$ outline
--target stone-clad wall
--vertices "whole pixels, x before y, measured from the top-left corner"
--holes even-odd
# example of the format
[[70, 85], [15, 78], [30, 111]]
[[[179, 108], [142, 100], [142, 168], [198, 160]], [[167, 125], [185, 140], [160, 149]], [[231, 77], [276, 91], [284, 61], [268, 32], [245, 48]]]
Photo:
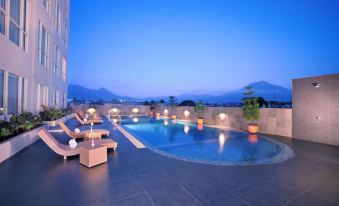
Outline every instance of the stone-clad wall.
[[[278, 135], [283, 136], [292, 137], [292, 109], [283, 109], [265, 108], [261, 108], [260, 111], [261, 119], [258, 121], [259, 125], [259, 131], [263, 133]], [[233, 128], [237, 129], [246, 130], [247, 128], [247, 124], [244, 120], [242, 114], [241, 108], [229, 107], [206, 107], [205, 111], [204, 122], [207, 124]], [[109, 111], [115, 108], [119, 109], [119, 114], [124, 115], [129, 115], [133, 113], [132, 111], [134, 108], [138, 108], [138, 115], [145, 115], [149, 114], [149, 106], [137, 105], [108, 104], [107, 104], [102, 105], [77, 105], [73, 106], [73, 111], [86, 110], [90, 107], [94, 107], [100, 115], [107, 115]], [[197, 116], [195, 112], [193, 107], [176, 107], [176, 114], [178, 119], [184, 119], [192, 121], [196, 121]], [[219, 114], [224, 113], [227, 115], [225, 120], [221, 120]], [[185, 111], [189, 111], [190, 113], [189, 117], [185, 118], [184, 113]], [[160, 107], [159, 111], [163, 114], [164, 109], [170, 109], [165, 107]]]
[[339, 73], [334, 75], [329, 75], [317, 77], [298, 79], [293, 80], [293, 137], [300, 139], [334, 145], [339, 145], [339, 123], [338, 119], [339, 115]]

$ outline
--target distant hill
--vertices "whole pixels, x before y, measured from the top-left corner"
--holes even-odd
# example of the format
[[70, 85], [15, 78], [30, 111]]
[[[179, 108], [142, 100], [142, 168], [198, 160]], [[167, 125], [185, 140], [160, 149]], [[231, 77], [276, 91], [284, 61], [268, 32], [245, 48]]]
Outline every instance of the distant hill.
[[[114, 99], [118, 100], [131, 101], [135, 101], [158, 100], [162, 99], [166, 101], [168, 100], [168, 96], [157, 97], [143, 98], [136, 98], [125, 96], [120, 96], [115, 94], [104, 88], [96, 89], [89, 89], [79, 85], [74, 85], [70, 84], [68, 87], [69, 98], [88, 99], [110, 101]], [[255, 92], [254, 95], [256, 97], [262, 97], [266, 100], [273, 101], [287, 102], [291, 101], [292, 97], [292, 90], [276, 85], [263, 81], [258, 82], [254, 82], [246, 86], [252, 86]], [[178, 101], [189, 100], [197, 101], [201, 100], [207, 103], [237, 103], [242, 101], [240, 100], [244, 97], [245, 87], [241, 88], [242, 89], [226, 92], [221, 95], [208, 95], [210, 94], [202, 95], [189, 95], [191, 94], [177, 96]]]
[[125, 96], [123, 96], [117, 95], [113, 93], [105, 88], [95, 89], [90, 89], [79, 85], [69, 84], [68, 87], [68, 97], [70, 98], [85, 99], [102, 100], [106, 101], [110, 101], [114, 99], [119, 100], [132, 101], [135, 99]]
[[[252, 86], [255, 92], [254, 95], [256, 97], [262, 97], [266, 100], [273, 101], [287, 102], [291, 101], [292, 97], [292, 90], [276, 85], [263, 81], [255, 82], [246, 86]], [[180, 101], [187, 99], [197, 101], [201, 100], [205, 102], [212, 103], [226, 103], [233, 102], [231, 103], [241, 102], [241, 99], [244, 97], [245, 87], [241, 88], [242, 89], [226, 92], [221, 95], [185, 95], [181, 95], [176, 98]]]

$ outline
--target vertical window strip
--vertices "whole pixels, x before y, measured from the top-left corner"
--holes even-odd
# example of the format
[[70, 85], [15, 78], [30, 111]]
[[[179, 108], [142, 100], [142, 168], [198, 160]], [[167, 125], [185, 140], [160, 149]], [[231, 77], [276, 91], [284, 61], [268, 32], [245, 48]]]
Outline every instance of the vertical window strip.
[[9, 39], [14, 43], [19, 46], [20, 46], [20, 7], [20, 0], [11, 0], [10, 3], [10, 16], [9, 35]]
[[5, 31], [6, 25], [5, 27], [6, 21], [5, 19], [6, 15], [5, 9], [6, 7], [6, 3], [5, 5], [6, 0], [0, 0], [0, 34], [1, 32], [4, 36], [5, 35]]
[[18, 80], [18, 76], [17, 76], [13, 74], [9, 73], [8, 80], [8, 98], [7, 103], [8, 101], [8, 110], [7, 108], [8, 114], [13, 114], [18, 113], [18, 85], [19, 81]]

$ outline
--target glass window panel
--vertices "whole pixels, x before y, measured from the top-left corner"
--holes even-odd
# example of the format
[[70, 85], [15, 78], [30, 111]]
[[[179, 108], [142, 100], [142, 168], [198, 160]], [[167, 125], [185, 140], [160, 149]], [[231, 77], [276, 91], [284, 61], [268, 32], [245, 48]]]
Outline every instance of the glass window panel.
[[46, 52], [45, 54], [46, 46], [46, 30], [43, 26], [42, 28], [41, 41], [41, 59], [40, 63], [44, 65], [45, 65], [45, 58]]
[[5, 1], [7, 0], [0, 0], [0, 6], [4, 11], [5, 9]]
[[13, 114], [18, 112], [18, 76], [11, 74], [9, 74], [8, 79], [8, 114]]
[[26, 79], [22, 78], [21, 91], [21, 111], [23, 112], [25, 109], [25, 80]]
[[0, 33], [5, 34], [5, 15], [1, 10], [0, 13]]
[[0, 72], [0, 108], [3, 108], [3, 97], [4, 83], [4, 73], [1, 69]]
[[11, 21], [10, 24], [9, 35], [9, 39], [14, 43], [19, 46], [19, 39], [20, 31], [18, 27]]
[[20, 23], [20, 0], [10, 0], [10, 15], [13, 20], [19, 25]]

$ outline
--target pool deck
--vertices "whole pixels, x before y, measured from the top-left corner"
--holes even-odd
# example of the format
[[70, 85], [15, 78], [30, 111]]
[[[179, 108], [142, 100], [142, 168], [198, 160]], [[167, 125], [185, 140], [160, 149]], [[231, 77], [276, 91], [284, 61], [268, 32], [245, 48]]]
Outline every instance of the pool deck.
[[[0, 164], [0, 205], [120, 205], [162, 205], [214, 205], [299, 205], [339, 205], [339, 147], [325, 145], [280, 137], [271, 137], [290, 145], [294, 150], [296, 156], [280, 164], [249, 166], [217, 166], [187, 162], [163, 156], [146, 148], [138, 149], [116, 129], [111, 129], [111, 122], [105, 121], [103, 125], [94, 128], [106, 128], [111, 130], [110, 137], [119, 143], [117, 151], [110, 151], [108, 155], [108, 162], [90, 169], [79, 164], [79, 157], [70, 158], [66, 160], [54, 153], [40, 140], [20, 152], [11, 158]], [[63, 133], [53, 133], [59, 140], [66, 144], [69, 138]], [[66, 123], [71, 128], [77, 127], [77, 122], [73, 119]]]

